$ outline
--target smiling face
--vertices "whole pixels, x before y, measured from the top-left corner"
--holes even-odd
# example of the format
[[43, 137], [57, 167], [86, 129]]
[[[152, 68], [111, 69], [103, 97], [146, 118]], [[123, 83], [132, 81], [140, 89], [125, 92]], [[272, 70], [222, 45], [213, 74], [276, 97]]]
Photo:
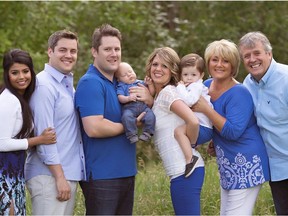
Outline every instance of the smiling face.
[[11, 84], [11, 85], [19, 94], [23, 95], [25, 92], [26, 88], [30, 85], [31, 81], [31, 72], [28, 66], [24, 64], [15, 63], [10, 67], [9, 72], [9, 80]]
[[92, 54], [94, 58], [94, 66], [105, 76], [109, 79], [112, 80], [114, 74], [118, 69], [119, 65], [121, 61], [121, 44], [120, 40], [116, 37], [112, 36], [103, 36], [101, 39], [101, 44], [98, 48], [98, 51], [94, 48], [92, 48]]
[[212, 55], [208, 63], [208, 69], [211, 76], [215, 79], [221, 80], [224, 79], [224, 80], [228, 78], [229, 80], [232, 76], [233, 77], [232, 65], [228, 60], [223, 58], [222, 56], [216, 55]]
[[156, 88], [156, 89], [160, 90], [161, 89], [169, 83], [171, 78], [171, 71], [168, 67], [166, 63], [157, 55], [156, 55], [153, 60], [151, 65], [150, 74]]
[[263, 44], [259, 41], [255, 42], [255, 43], [253, 47], [242, 46], [240, 47], [240, 51], [243, 61], [243, 63], [246, 69], [255, 79], [259, 81], [265, 74], [267, 71], [270, 65], [272, 58], [272, 53], [268, 51], [265, 50]]
[[53, 67], [63, 74], [67, 74], [71, 72], [76, 63], [77, 59], [77, 54], [78, 50], [77, 45], [77, 40], [75, 39], [69, 39], [63, 38], [58, 41], [56, 47], [55, 45], [54, 51], [52, 48], [48, 48], [49, 64], [49, 65]]

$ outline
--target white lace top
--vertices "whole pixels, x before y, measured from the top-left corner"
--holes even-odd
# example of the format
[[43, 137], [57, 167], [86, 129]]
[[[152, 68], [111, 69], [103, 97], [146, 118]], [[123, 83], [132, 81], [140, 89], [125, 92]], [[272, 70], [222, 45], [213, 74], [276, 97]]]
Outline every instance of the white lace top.
[[[168, 85], [163, 89], [160, 92], [155, 101], [152, 109], [156, 117], [156, 122], [154, 138], [154, 143], [155, 147], [159, 154], [163, 162], [164, 168], [167, 174], [170, 178], [174, 178], [184, 174], [185, 168], [186, 163], [185, 158], [180, 146], [174, 137], [174, 129], [178, 126], [185, 124], [184, 120], [170, 110], [170, 108], [174, 101], [181, 100], [176, 90], [175, 86]], [[200, 154], [197, 150], [193, 149], [193, 154], [199, 157], [199, 162], [197, 167], [204, 166], [204, 162]]]

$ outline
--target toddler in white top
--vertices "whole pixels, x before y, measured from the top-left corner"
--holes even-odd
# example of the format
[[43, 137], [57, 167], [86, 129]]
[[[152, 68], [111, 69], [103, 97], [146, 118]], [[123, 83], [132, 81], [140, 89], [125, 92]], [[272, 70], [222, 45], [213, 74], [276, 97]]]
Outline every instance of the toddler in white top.
[[[182, 58], [180, 63], [181, 73], [181, 80], [177, 86], [177, 91], [181, 99], [191, 108], [199, 99], [202, 95], [212, 107], [213, 106], [210, 101], [210, 97], [208, 94], [208, 89], [203, 83], [203, 79], [205, 72], [205, 63], [202, 57], [196, 54], [193, 53], [186, 55]], [[180, 146], [184, 154], [186, 161], [185, 177], [189, 177], [194, 170], [198, 161], [198, 157], [193, 155], [190, 141], [186, 134], [186, 124], [178, 127], [174, 130], [174, 134], [176, 139]], [[199, 122], [199, 135], [196, 143], [192, 143], [192, 147], [194, 147], [198, 144], [202, 144], [207, 142], [211, 140], [213, 131], [212, 124], [210, 120], [203, 113], [199, 113], [195, 112], [195, 114], [198, 118]]]

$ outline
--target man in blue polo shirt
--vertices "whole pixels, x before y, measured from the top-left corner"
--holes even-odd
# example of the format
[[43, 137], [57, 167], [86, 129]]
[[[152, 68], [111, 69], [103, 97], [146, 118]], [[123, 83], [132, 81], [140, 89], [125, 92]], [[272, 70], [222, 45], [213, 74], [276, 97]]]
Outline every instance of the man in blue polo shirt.
[[288, 130], [288, 93], [287, 89], [288, 81], [288, 66], [283, 64], [277, 63], [273, 58], [272, 51], [272, 47], [267, 37], [262, 32], [249, 32], [240, 39], [239, 48], [244, 65], [249, 74], [244, 80], [244, 84], [248, 89], [253, 97], [254, 107], [254, 111], [261, 134], [266, 146], [269, 159], [271, 178], [270, 185], [277, 215], [288, 215]]
[[80, 80], [77, 87], [75, 95], [75, 104], [82, 121], [82, 135], [84, 146], [86, 165], [86, 181], [80, 183], [85, 197], [86, 215], [131, 215], [133, 210], [134, 192], [135, 176], [137, 172], [136, 163], [136, 146], [131, 144], [125, 135], [123, 126], [121, 122], [121, 106], [118, 100], [116, 89], [117, 83], [114, 74], [117, 70], [121, 61], [121, 34], [119, 30], [107, 24], [95, 29], [92, 38], [92, 47], [91, 51], [95, 61], [89, 67], [86, 73]]

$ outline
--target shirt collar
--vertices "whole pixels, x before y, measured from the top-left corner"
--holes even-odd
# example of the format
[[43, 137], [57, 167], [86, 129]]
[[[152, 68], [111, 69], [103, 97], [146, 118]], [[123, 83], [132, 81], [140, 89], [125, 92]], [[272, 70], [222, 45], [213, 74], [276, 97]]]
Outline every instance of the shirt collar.
[[[89, 69], [87, 73], [91, 73], [91, 74], [95, 73], [101, 78], [104, 80], [106, 80], [110, 82], [111, 82], [110, 80], [105, 77], [93, 64], [90, 64]], [[115, 86], [117, 83], [117, 81], [114, 75], [113, 80], [112, 84], [113, 83]]]
[[64, 74], [60, 72], [56, 69], [50, 65], [46, 63], [45, 65], [45, 69], [44, 70], [48, 72], [52, 77], [60, 83], [61, 83], [65, 76], [72, 78], [73, 78], [73, 73], [71, 72], [68, 74]]
[[272, 74], [277, 63], [272, 57], [272, 59], [270, 65], [267, 71], [264, 75], [259, 82], [250, 75], [250, 78], [253, 82], [258, 83], [264, 85], [267, 83]]

